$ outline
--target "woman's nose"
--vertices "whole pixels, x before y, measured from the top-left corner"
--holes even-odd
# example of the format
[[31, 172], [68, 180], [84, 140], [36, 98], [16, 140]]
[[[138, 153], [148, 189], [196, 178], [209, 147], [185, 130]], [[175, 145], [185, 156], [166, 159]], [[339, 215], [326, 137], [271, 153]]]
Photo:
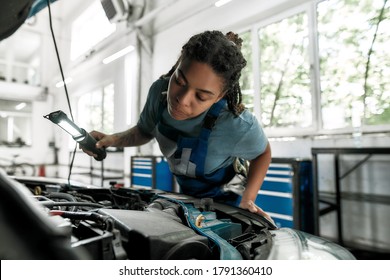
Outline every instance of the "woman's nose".
[[187, 91], [184, 91], [180, 94], [176, 96], [176, 98], [179, 104], [183, 106], [189, 106], [191, 102], [191, 95], [190, 90], [185, 90]]

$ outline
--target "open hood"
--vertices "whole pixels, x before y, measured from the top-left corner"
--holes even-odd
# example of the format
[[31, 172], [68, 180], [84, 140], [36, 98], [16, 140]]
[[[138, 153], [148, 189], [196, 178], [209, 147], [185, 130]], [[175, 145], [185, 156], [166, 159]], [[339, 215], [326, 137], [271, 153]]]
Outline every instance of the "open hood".
[[[13, 1], [5, 0], [0, 0], [0, 41], [12, 35], [25, 21], [25, 20], [34, 15], [47, 6], [47, 0], [11, 0]], [[51, 3], [57, 0], [50, 0]]]

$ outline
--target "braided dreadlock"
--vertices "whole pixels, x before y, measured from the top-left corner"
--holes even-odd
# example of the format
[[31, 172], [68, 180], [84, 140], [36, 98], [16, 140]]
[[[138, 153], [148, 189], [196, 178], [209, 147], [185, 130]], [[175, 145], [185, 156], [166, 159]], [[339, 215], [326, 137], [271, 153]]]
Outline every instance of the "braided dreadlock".
[[184, 59], [189, 59], [208, 64], [224, 81], [224, 86], [223, 91], [226, 92], [225, 98], [227, 99], [228, 108], [233, 114], [237, 116], [243, 111], [244, 107], [242, 103], [242, 95], [239, 83], [239, 79], [241, 75], [241, 70], [245, 67], [246, 62], [240, 50], [242, 43], [242, 39], [232, 32], [228, 32], [225, 36], [221, 31], [205, 31], [205, 32], [192, 36], [188, 42], [183, 47], [179, 59], [169, 72], [162, 77], [169, 77], [173, 74], [180, 62]]

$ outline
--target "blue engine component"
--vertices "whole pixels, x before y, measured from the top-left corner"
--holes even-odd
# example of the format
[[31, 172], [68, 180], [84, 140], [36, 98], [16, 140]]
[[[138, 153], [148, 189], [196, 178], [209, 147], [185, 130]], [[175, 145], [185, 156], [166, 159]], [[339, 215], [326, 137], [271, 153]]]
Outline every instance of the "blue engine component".
[[161, 196], [174, 202], [180, 204], [183, 208], [186, 219], [191, 228], [200, 234], [206, 237], [214, 243], [213, 245], [217, 246], [219, 250], [221, 260], [241, 260], [242, 257], [239, 251], [226, 240], [242, 235], [242, 228], [241, 224], [235, 223], [228, 219], [219, 220], [216, 216], [216, 213], [207, 211], [202, 212], [191, 203], [187, 203], [167, 197]]

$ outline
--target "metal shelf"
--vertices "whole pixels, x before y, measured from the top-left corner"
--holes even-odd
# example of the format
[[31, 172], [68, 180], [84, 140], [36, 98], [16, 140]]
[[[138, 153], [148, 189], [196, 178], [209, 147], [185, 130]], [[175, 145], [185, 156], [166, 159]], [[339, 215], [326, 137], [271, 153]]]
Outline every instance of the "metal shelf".
[[[381, 155], [390, 154], [390, 147], [372, 148], [355, 148], [348, 147], [344, 148], [312, 148], [313, 172], [314, 195], [315, 205], [314, 209], [315, 221], [315, 234], [319, 236], [319, 220], [321, 216], [331, 212], [336, 211], [337, 219], [337, 241], [340, 245], [344, 245], [343, 231], [342, 226], [342, 215], [341, 210], [342, 200], [351, 200], [386, 204], [390, 204], [390, 196], [385, 196], [373, 194], [344, 192], [341, 191], [341, 180], [343, 179], [356, 170], [370, 159], [374, 155]], [[319, 154], [329, 154], [333, 156], [335, 192], [331, 193], [319, 192], [319, 178], [318, 173], [319, 169], [318, 158]], [[346, 154], [366, 155], [363, 159], [358, 162], [343, 174], [340, 174], [340, 155], [348, 155]]]

